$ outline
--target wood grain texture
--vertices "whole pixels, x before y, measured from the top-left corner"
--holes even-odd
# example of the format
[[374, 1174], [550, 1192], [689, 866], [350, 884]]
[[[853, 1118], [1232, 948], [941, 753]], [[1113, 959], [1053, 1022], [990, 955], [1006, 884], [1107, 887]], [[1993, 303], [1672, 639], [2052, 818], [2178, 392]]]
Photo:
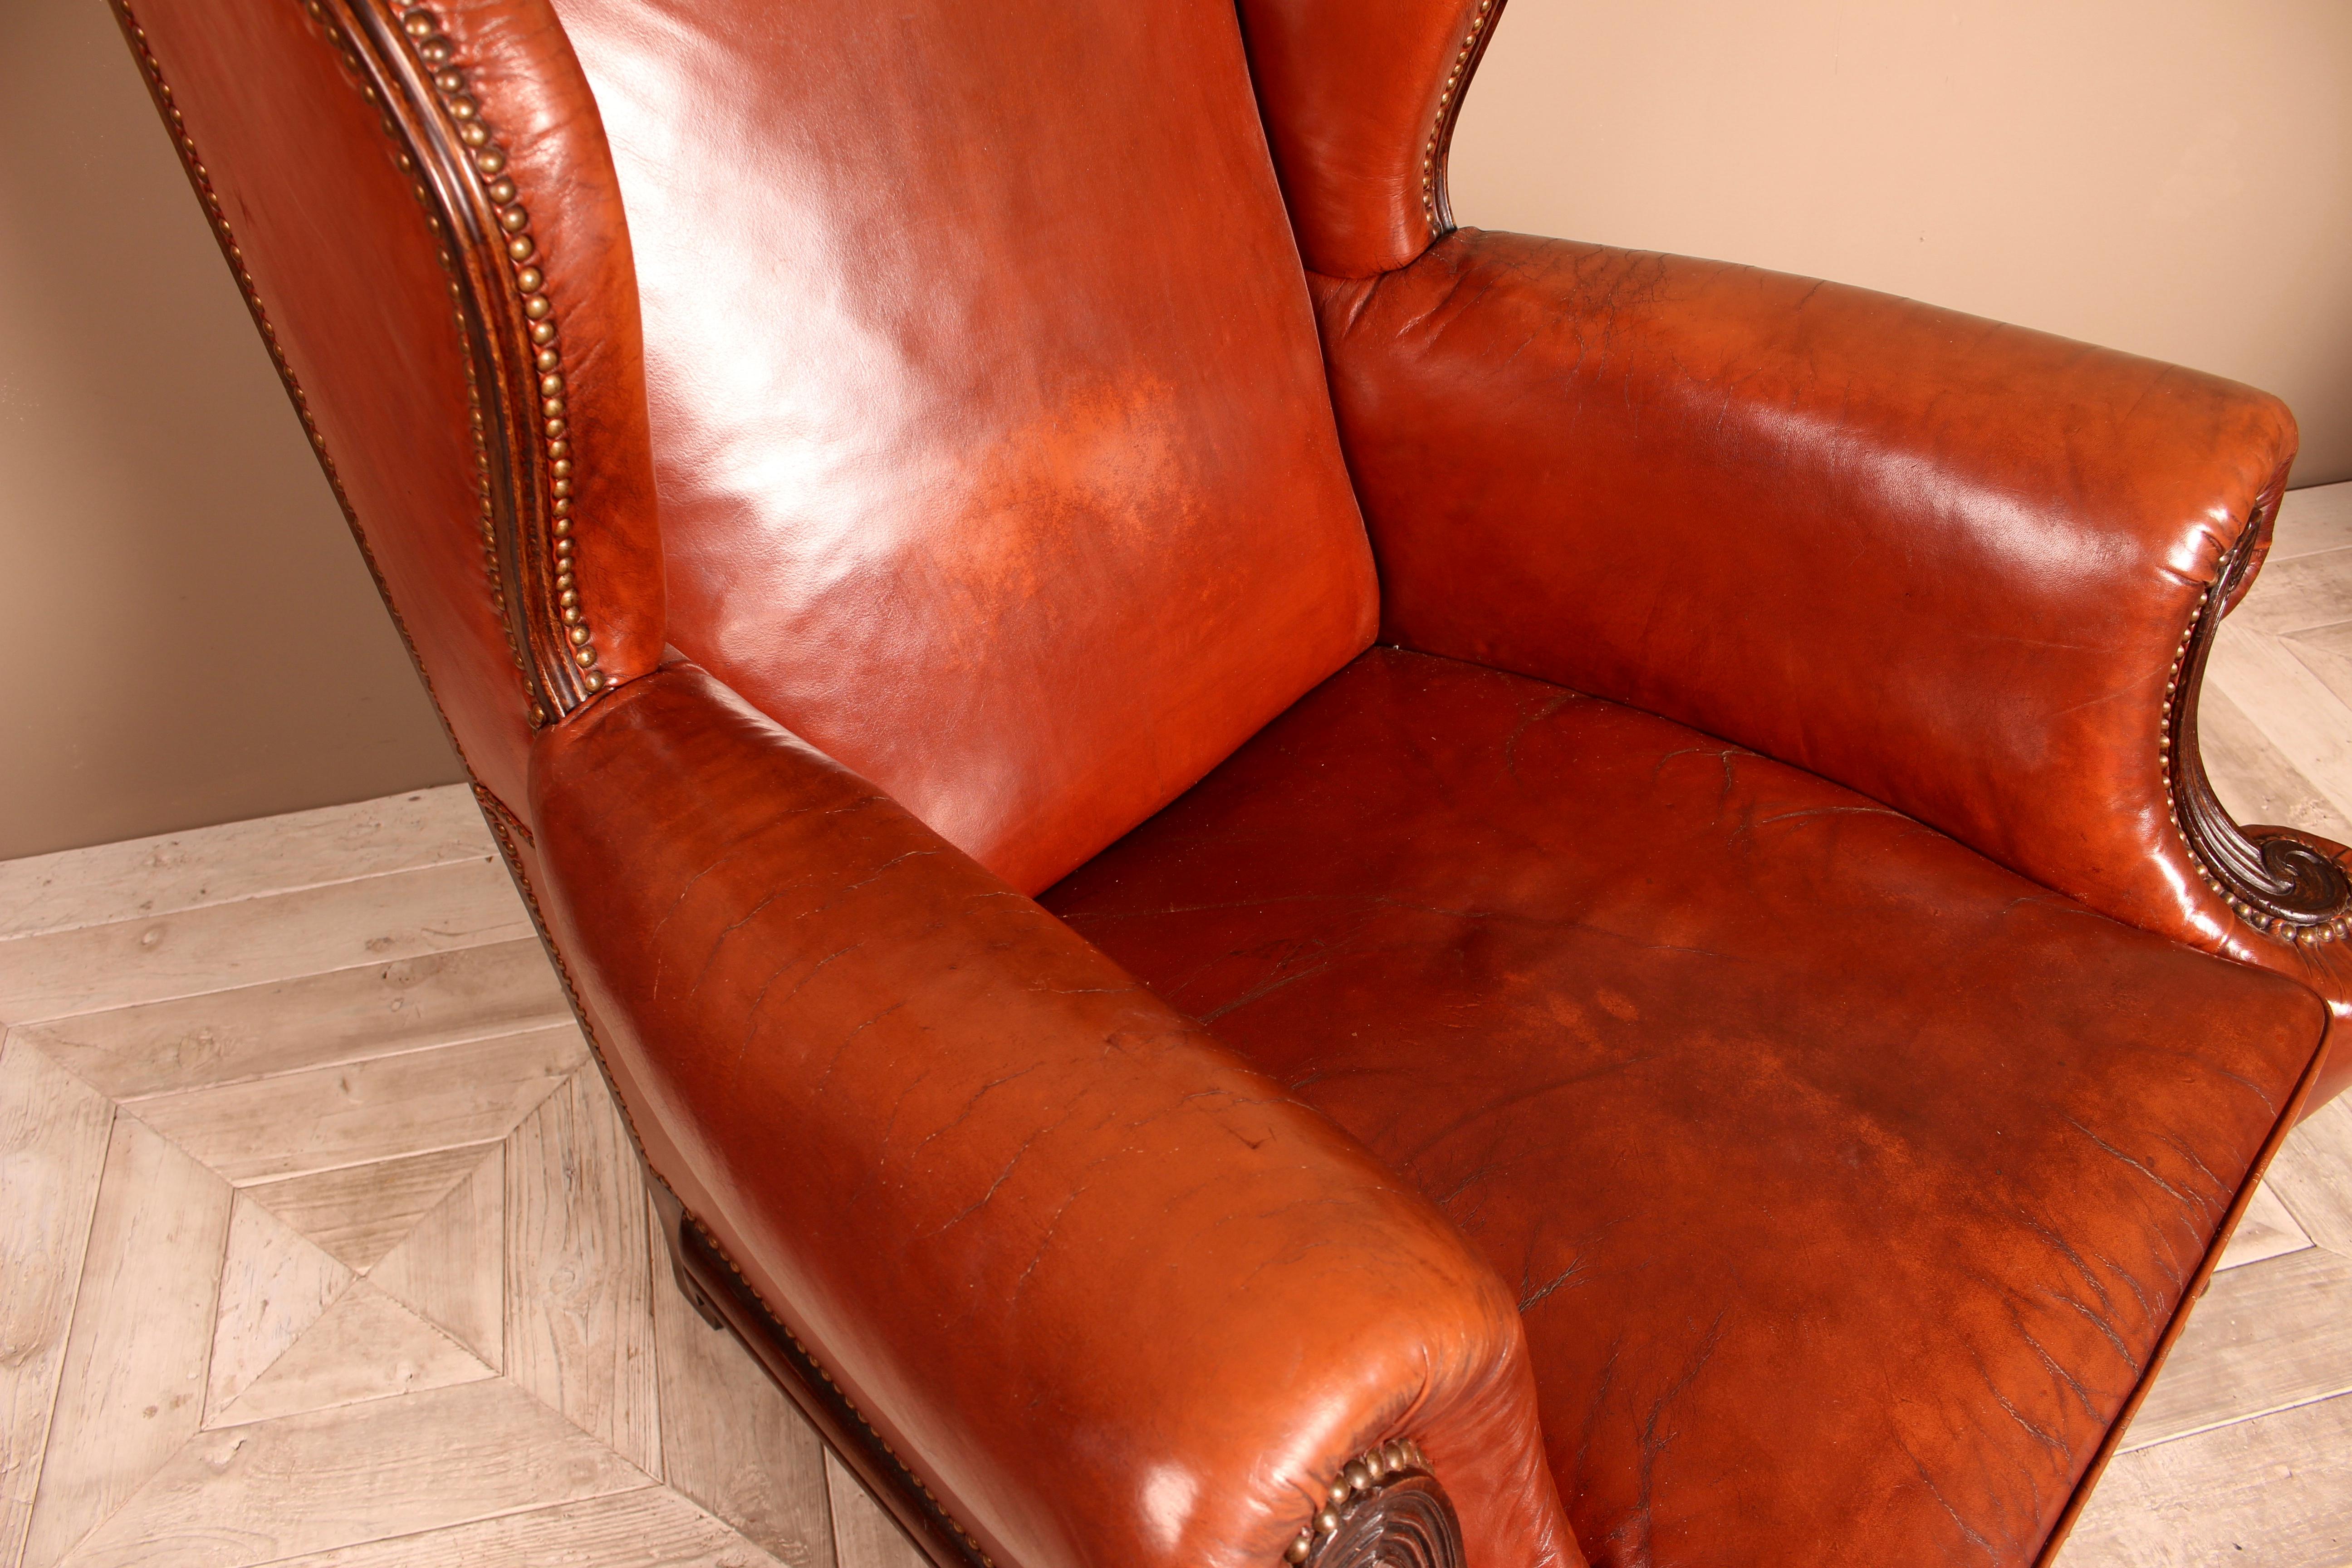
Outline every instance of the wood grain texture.
[[2352, 1398], [2336, 1397], [2120, 1455], [2110, 1466], [2058, 1561], [2058, 1568], [2208, 1568], [2242, 1563], [2267, 1568], [2336, 1568], [2352, 1561]]
[[272, 1568], [769, 1568], [775, 1561], [735, 1531], [675, 1494], [654, 1487], [282, 1561]]
[[2286, 1140], [2265, 1179], [2265, 1185], [2275, 1193], [2315, 1245], [2352, 1257], [2352, 1095], [2334, 1101], [2308, 1117]]
[[2281, 561], [2324, 551], [2352, 548], [2352, 482], [2293, 490], [2284, 497], [2274, 527], [2271, 558]]
[[24, 1023], [527, 937], [532, 929], [502, 863], [479, 859], [135, 920], [0, 942], [0, 1022]]
[[2352, 605], [2352, 548], [2269, 557], [2257, 578], [2255, 591], [2249, 594], [2231, 618], [2246, 629], [2287, 634], [2346, 620], [2347, 605]]
[[834, 1523], [836, 1568], [929, 1568], [929, 1559], [917, 1548], [885, 1509], [871, 1497], [841, 1460], [828, 1449], [825, 1454], [825, 1471]]
[[89, 1083], [121, 1100], [361, 1060], [562, 1023], [571, 1013], [538, 941], [530, 938], [420, 956], [20, 1026], [19, 1034]]
[[366, 877], [485, 858], [496, 849], [467, 787], [453, 785], [189, 832], [114, 843], [0, 863], [0, 941], [37, 932], [153, 917], [179, 910]]
[[649, 1237], [640, 1168], [624, 1126], [601, 1079], [593, 1070], [577, 1073], [514, 1129], [506, 1148], [507, 1309], [504, 1373], [652, 1474], [661, 1472], [657, 1387], [650, 1297]]
[[2299, 632], [2283, 639], [2292, 653], [2341, 702], [2352, 705], [2352, 620]]
[[352, 1283], [304, 1334], [206, 1423], [209, 1427], [227, 1426], [476, 1381], [494, 1375], [492, 1370], [450, 1338], [363, 1279]]
[[218, 1305], [206, 1386], [205, 1424], [216, 1424], [221, 1412], [310, 1330], [355, 1278], [354, 1272], [267, 1210], [239, 1194], [233, 1208], [218, 1289]]
[[493, 1379], [206, 1432], [182, 1448], [73, 1554], [71, 1568], [230, 1568], [646, 1486], [651, 1479], [505, 1380]]
[[[2208, 670], [2209, 689], [2218, 690], [2239, 707], [2300, 774], [2321, 792], [2330, 806], [2340, 815], [2352, 817], [2352, 721], [2346, 708], [2279, 638], [2240, 625], [2233, 616], [2217, 635]], [[2250, 606], [2266, 590], [2267, 569], [2247, 597]]]
[[135, 1114], [235, 1183], [252, 1183], [499, 1140], [581, 1067], [588, 1053], [575, 1025], [563, 1026], [141, 1100]]
[[2200, 700], [2200, 750], [2211, 783], [2225, 809], [2242, 825], [2265, 824], [2289, 826], [2352, 844], [2352, 818], [2338, 811], [2323, 792], [2289, 762], [2232, 700], [2218, 689], [2208, 689]]
[[2306, 1248], [2216, 1276], [2130, 1429], [2126, 1447], [2135, 1448], [2352, 1390], [2352, 1260], [2319, 1247]]
[[486, 1160], [497, 1153], [500, 1145], [485, 1142], [279, 1180], [245, 1188], [243, 1193], [350, 1268], [362, 1272], [373, 1267]]
[[18, 1562], [28, 1528], [109, 1144], [114, 1109], [110, 1101], [26, 1046], [0, 1041], [0, 1565]]
[[709, 1326], [676, 1288], [657, 1215], [649, 1208], [647, 1219], [664, 1476], [669, 1486], [705, 1507], [791, 1568], [832, 1568], [831, 1523], [824, 1446], [814, 1430], [732, 1334]]
[[113, 1125], [24, 1557], [25, 1568], [47, 1568], [120, 1507], [197, 1430], [203, 1414], [207, 1352], [214, 1333], [216, 1289], [229, 1224], [232, 1191], [217, 1177], [131, 1117], [118, 1117]]
[[2266, 1185], [2258, 1187], [2217, 1266], [2217, 1271], [2236, 1268], [2312, 1246], [2312, 1242], [2280, 1199]]
[[492, 1147], [467, 1175], [368, 1273], [370, 1281], [447, 1333], [494, 1369], [503, 1364], [505, 1252], [504, 1152], [502, 1145]]

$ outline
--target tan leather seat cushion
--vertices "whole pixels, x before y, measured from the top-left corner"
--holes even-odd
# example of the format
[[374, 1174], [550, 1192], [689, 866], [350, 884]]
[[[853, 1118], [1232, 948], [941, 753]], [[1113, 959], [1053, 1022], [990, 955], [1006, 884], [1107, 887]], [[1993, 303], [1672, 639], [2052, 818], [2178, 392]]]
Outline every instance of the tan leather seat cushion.
[[2030, 1563], [2141, 1376], [2322, 1035], [2322, 1005], [2295, 985], [2129, 930], [2026, 882], [1933, 831], [1828, 783], [1643, 713], [1473, 666], [1380, 647], [1329, 680], [1176, 804], [1047, 894], [1046, 902], [1150, 984], [1408, 1172], [1517, 1288], [1541, 1390], [1548, 1450], [1583, 1546], [1597, 1565]]

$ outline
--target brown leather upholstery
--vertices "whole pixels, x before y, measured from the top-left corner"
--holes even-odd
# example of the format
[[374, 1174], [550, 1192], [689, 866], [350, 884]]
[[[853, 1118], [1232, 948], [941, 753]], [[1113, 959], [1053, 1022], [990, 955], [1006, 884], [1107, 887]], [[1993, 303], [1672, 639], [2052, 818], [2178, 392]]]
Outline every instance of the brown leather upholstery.
[[1447, 1213], [1517, 1293], [1538, 1373], [1548, 1452], [1580, 1541], [1595, 1564], [2031, 1563], [2152, 1364], [2310, 1062], [2326, 1012], [2308, 990], [2116, 924], [1846, 789], [1665, 721], [1526, 678], [1383, 647], [1327, 683], [1180, 801], [1044, 897], [1047, 908], [1264, 1071], [1358, 1135]]
[[142, 68], [431, 685], [658, 1184], [681, 1278], [750, 1339], [946, 1568], [1606, 1564], [2045, 1560], [2311, 1079], [2352, 920], [2340, 847], [2228, 825], [2195, 763], [2193, 691], [2220, 609], [2251, 574], [2294, 441], [2283, 409], [2243, 388], [1881, 298], [1708, 264], [1446, 231], [1443, 155], [1492, 0], [919, 0], [883, 8], [653, 0], [115, 0]]
[[1371, 639], [1376, 585], [1328, 410], [1315, 330], [1229, 6], [918, 0], [887, 8], [802, 6], [771, 23], [703, 0], [557, 0], [610, 126], [641, 262], [675, 644], [797, 732], [881, 784], [952, 841], [1027, 891], [1045, 885], [1157, 808]]
[[1318, 281], [1342, 428], [1381, 567], [1384, 640], [1528, 673], [1670, 716], [1832, 778], [1944, 829], [2018, 871], [2137, 925], [2293, 975], [2352, 1014], [2352, 943], [2285, 942], [2251, 928], [2200, 877], [2168, 802], [2168, 725], [2181, 642], [2250, 518], [2266, 530], [2295, 447], [2294, 421], [2278, 400], [2215, 377], [1867, 291], [1713, 262], [1462, 230], [1405, 269], [1367, 281]]
[[1451, 226], [1444, 175], [1455, 121], [1468, 80], [1499, 19], [1503, 0], [1240, 0], [1239, 7], [1267, 133], [1301, 251], [1310, 269], [1329, 276], [1358, 279], [1407, 265]]
[[1477, 1562], [1580, 1564], [1545, 1473], [1515, 1302], [1443, 1218], [1355, 1143], [873, 787], [795, 739], [698, 669], [680, 665], [635, 683], [542, 739], [533, 756], [533, 807], [563, 949], [602, 1019], [604, 1049], [640, 1076], [639, 1114], [684, 1133], [671, 1183], [854, 1395], [1003, 1560], [1024, 1563], [1272, 1564], [1339, 1466], [1406, 1424], [1444, 1472]]

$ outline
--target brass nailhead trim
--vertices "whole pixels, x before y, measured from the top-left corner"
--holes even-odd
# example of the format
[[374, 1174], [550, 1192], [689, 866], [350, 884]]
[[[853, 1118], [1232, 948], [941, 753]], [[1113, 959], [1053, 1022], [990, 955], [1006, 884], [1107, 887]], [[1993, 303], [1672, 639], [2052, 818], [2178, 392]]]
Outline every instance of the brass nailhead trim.
[[[527, 207], [509, 170], [509, 155], [481, 118], [480, 104], [466, 91], [467, 68], [429, 6], [389, 6], [397, 15], [400, 32], [425, 68], [443, 111], [488, 185], [521, 310], [527, 319], [538, 382], [540, 430], [550, 477], [546, 500], [553, 538], [549, 563], [572, 662], [583, 671], [583, 683], [593, 695], [608, 685], [578, 597], [573, 506], [575, 453], [570, 426], [557, 313], [545, 290], [548, 280]], [[489, 470], [477, 388], [469, 358], [467, 374], [481, 493], [480, 522], [492, 567]], [[443, 260], [457, 290], [455, 258], [444, 250]], [[547, 721], [543, 709], [534, 702], [530, 718], [535, 725]], [[323, 20], [320, 0], [306, 0], [307, 9]]]
[[873, 1426], [866, 1415], [765, 1300], [713, 1233], [689, 1211], [685, 1217], [701, 1241], [728, 1269], [802, 1361], [836, 1396], [879, 1451], [896, 1466], [908, 1485], [920, 1496], [930, 1510], [976, 1558], [982, 1568], [997, 1568], [993, 1558], [983, 1550], [979, 1539], [945, 1509], [935, 1495]]
[[1339, 1510], [1359, 1497], [1408, 1473], [1428, 1474], [1429, 1467], [1418, 1446], [1410, 1439], [1394, 1439], [1349, 1462], [1325, 1493], [1323, 1502], [1311, 1521], [1285, 1549], [1285, 1560], [1291, 1564], [1303, 1564], [1314, 1551], [1318, 1539], [1336, 1533], [1343, 1521]]
[[1479, 38], [1487, 23], [1496, 0], [1481, 0], [1462, 46], [1454, 58], [1439, 99], [1435, 118], [1425, 143], [1421, 171], [1421, 205], [1425, 217], [1434, 226], [1437, 216], [1437, 195], [1435, 185], [1435, 163], [1439, 146], [1454, 99], [1462, 88], [1464, 76]]
[[2174, 787], [2172, 729], [2180, 699], [2183, 669], [2199, 626], [2220, 584], [2209, 584], [2201, 594], [2172, 655], [2157, 741], [2169, 821], [2204, 886], [2222, 900], [2242, 922], [2289, 943], [2313, 946], [2343, 939], [2352, 932], [2352, 916], [2313, 927], [2296, 927], [2257, 910], [2232, 893], [2208, 868], [2181, 816]]

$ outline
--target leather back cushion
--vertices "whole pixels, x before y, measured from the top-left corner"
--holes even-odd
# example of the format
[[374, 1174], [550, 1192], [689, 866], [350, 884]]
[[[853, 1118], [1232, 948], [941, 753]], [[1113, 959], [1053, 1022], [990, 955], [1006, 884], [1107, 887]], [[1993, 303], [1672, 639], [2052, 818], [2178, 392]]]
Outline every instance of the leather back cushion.
[[641, 283], [673, 642], [781, 722], [868, 777], [1016, 887], [1041, 889], [1167, 801], [1371, 639], [1377, 601], [1369, 550], [1337, 445], [1305, 284], [1258, 120], [1231, 0], [904, 0], [885, 7], [751, 0], [557, 0], [613, 141]]

